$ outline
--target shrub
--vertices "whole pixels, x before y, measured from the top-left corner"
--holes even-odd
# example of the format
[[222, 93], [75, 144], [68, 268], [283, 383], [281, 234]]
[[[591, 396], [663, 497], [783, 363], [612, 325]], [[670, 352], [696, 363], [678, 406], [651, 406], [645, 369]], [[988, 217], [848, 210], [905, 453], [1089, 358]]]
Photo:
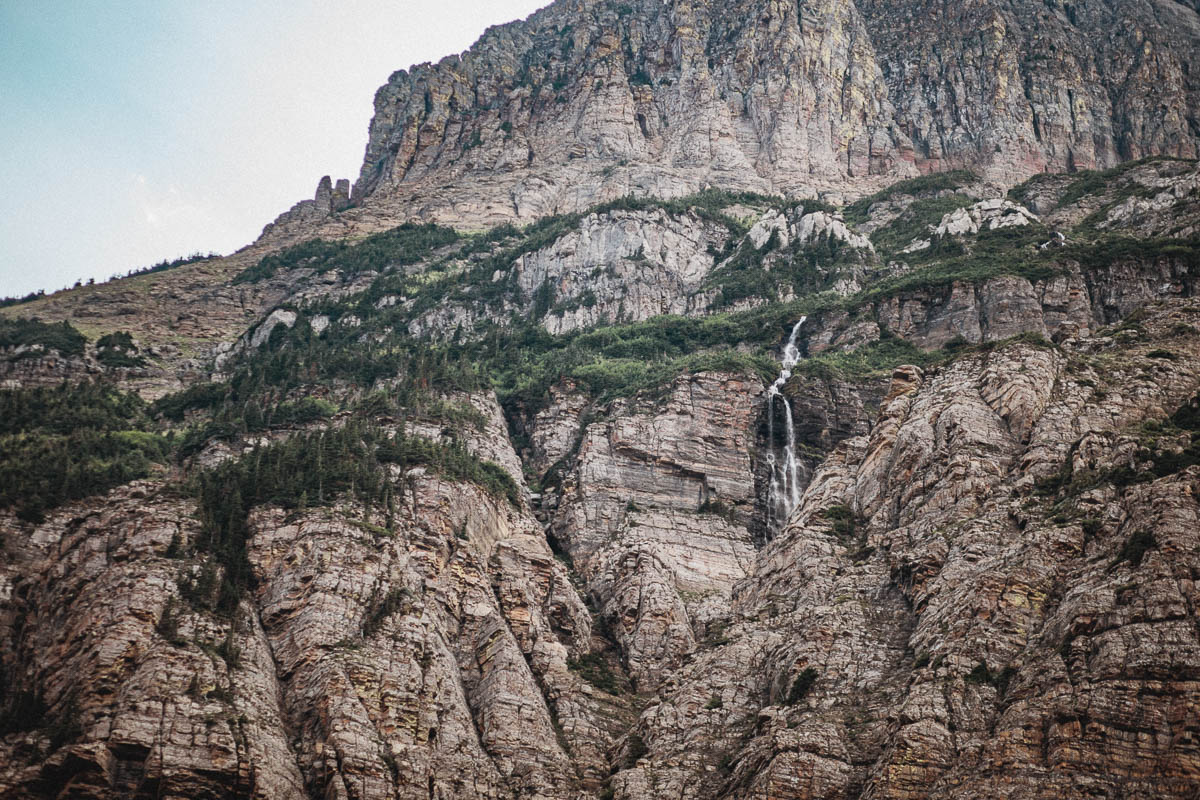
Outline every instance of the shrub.
[[407, 613], [412, 607], [412, 593], [405, 588], [397, 588], [389, 591], [382, 601], [376, 604], [368, 611], [363, 620], [361, 633], [364, 638], [369, 638], [377, 632], [388, 618], [398, 613]]
[[966, 677], [965, 682], [978, 685], [985, 684], [993, 686], [1001, 695], [1005, 694], [1011, 680], [1017, 673], [1017, 668], [1010, 665], [997, 672], [990, 670], [985, 660], [981, 661]]
[[0, 349], [23, 346], [33, 347], [38, 346], [46, 350], [54, 350], [65, 356], [78, 356], [83, 354], [87, 338], [67, 322], [53, 323], [45, 323], [34, 319], [18, 318], [12, 319], [0, 317]]
[[176, 612], [176, 601], [174, 597], [170, 597], [165, 605], [155, 626], [156, 633], [165, 640], [173, 644], [180, 644], [178, 633], [178, 618]]
[[101, 337], [96, 343], [98, 360], [107, 367], [116, 368], [133, 368], [145, 365], [146, 360], [138, 355], [131, 334], [125, 331], [117, 331]]
[[802, 701], [809, 693], [820, 675], [814, 667], [807, 667], [794, 679], [786, 700], [786, 705], [795, 705]]
[[832, 505], [823, 511], [823, 516], [830, 521], [833, 533], [841, 541], [847, 541], [853, 539], [856, 529], [856, 523], [854, 513], [847, 505]]
[[12, 306], [31, 302], [45, 296], [45, 290], [40, 290], [21, 296], [13, 296], [0, 298], [0, 308]]
[[0, 507], [15, 508], [23, 520], [36, 523], [42, 520], [45, 512], [67, 501], [85, 498], [150, 474], [152, 463], [165, 463], [169, 449], [166, 439], [146, 429], [145, 405], [138, 396], [97, 384], [85, 383], [55, 387], [0, 391]]
[[47, 708], [39, 693], [26, 690], [14, 690], [14, 685], [4, 682], [5, 691], [4, 704], [0, 709], [0, 736], [15, 733], [37, 730], [45, 725]]
[[966, 682], [974, 684], [981, 684], [990, 683], [991, 679], [991, 673], [986, 662], [979, 662], [966, 677]]
[[627, 768], [634, 766], [636, 762], [648, 754], [649, 750], [643, 737], [638, 733], [635, 732], [630, 734], [627, 743], [627, 755], [626, 762]]
[[618, 676], [613, 670], [607, 658], [601, 653], [591, 652], [583, 655], [577, 659], [568, 660], [568, 667], [593, 686], [611, 695], [620, 695], [622, 691], [622, 682]]
[[899, 181], [865, 198], [859, 200], [846, 207], [844, 214], [846, 221], [852, 224], [861, 224], [867, 221], [870, 205], [899, 196], [928, 194], [956, 189], [978, 181], [978, 177], [975, 173], [965, 170], [953, 171], [932, 173], [915, 178]]
[[1140, 565], [1146, 553], [1158, 545], [1152, 532], [1146, 529], [1141, 529], [1132, 534], [1123, 546], [1116, 559], [1114, 565], [1124, 562], [1128, 562], [1135, 568]]
[[[454, 229], [433, 224], [406, 223], [388, 231], [369, 236], [356, 243], [332, 242], [320, 239], [313, 239], [264, 257], [255, 265], [244, 270], [234, 278], [234, 283], [250, 283], [262, 281], [283, 270], [309, 268], [321, 273], [336, 269], [348, 274], [370, 271], [381, 271], [388, 267], [413, 264], [429, 257], [434, 249], [456, 242], [461, 237]], [[480, 134], [477, 129], [474, 137], [479, 138]]]
[[629, 78], [629, 84], [633, 86], [652, 86], [652, 80], [649, 75], [645, 72], [643, 68], [639, 67]]

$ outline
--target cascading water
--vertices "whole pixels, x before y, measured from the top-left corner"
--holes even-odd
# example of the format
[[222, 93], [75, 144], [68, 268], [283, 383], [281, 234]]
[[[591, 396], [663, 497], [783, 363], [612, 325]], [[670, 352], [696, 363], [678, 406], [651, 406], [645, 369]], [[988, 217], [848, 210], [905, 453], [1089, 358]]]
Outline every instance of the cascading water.
[[[782, 390], [792, 375], [792, 370], [801, 358], [796, 341], [800, 329], [807, 317], [802, 316], [792, 329], [781, 358], [782, 367], [779, 376], [767, 391], [768, 443], [769, 448], [767, 457], [770, 474], [767, 502], [767, 527], [773, 533], [781, 529], [800, 499], [799, 463], [796, 456], [794, 424], [791, 405]], [[784, 424], [784, 440], [781, 459], [776, 450], [775, 421], [777, 401], [781, 407]]]

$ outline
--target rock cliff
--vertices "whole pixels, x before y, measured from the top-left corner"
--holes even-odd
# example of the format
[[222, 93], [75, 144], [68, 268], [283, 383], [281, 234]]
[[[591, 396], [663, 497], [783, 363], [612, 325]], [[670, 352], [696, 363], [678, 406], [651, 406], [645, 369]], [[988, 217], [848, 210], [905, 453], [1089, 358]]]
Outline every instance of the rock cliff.
[[471, 226], [576, 211], [621, 195], [678, 196], [709, 186], [834, 199], [868, 193], [888, 182], [923, 172], [966, 167], [1007, 188], [1036, 173], [1100, 168], [1151, 155], [1200, 156], [1200, 86], [1195, 61], [1200, 34], [1200, 16], [1192, 6], [1171, 0], [1114, 3], [1103, 0], [942, 3], [919, 0], [740, 0], [734, 3], [644, 0], [559, 0], [524, 21], [491, 28], [468, 52], [396, 72], [377, 94], [363, 166], [351, 193], [352, 212], [339, 215], [346, 201], [324, 181], [314, 201], [303, 201], [266, 231], [276, 237], [325, 219], [327, 233], [374, 230], [415, 217]]
[[[1116, 162], [1152, 151], [1194, 156], [1195, 7], [1165, 2], [1100, 3], [634, 3], [558, 2], [524, 22], [493, 29], [466, 55], [396, 74], [379, 93], [365, 170], [352, 191], [329, 180], [255, 245], [237, 253], [0, 309], [0, 796], [31, 798], [691, 798], [1195, 798], [1200, 792], [1200, 164], [1171, 156]], [[796, 503], [781, 520], [776, 470], [786, 452]], [[531, 219], [478, 232], [467, 223]]]

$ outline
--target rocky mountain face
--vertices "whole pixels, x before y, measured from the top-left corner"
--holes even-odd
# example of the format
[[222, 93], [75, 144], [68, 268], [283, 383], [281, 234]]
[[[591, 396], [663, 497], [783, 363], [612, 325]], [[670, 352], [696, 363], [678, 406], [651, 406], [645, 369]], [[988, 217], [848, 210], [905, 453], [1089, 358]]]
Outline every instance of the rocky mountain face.
[[[1195, 8], [1177, 3], [958, 3], [655, 4], [636, 3], [557, 3], [524, 22], [492, 30], [465, 56], [397, 75], [380, 92], [365, 171], [353, 190], [331, 181], [246, 251], [0, 308], [0, 796], [16, 798], [677, 798], [1196, 798], [1200, 785], [1200, 163], [1175, 157], [1140, 158], [1102, 171], [1062, 171], [1149, 153], [1189, 153]], [[515, 217], [529, 226], [468, 227]], [[782, 462], [795, 496], [779, 496]]]
[[525, 20], [491, 29], [466, 53], [395, 73], [377, 94], [364, 163], [348, 199], [327, 184], [267, 229], [269, 240], [320, 224], [325, 236], [379, 230], [415, 217], [471, 227], [579, 210], [627, 194], [673, 198], [708, 186], [828, 199], [859, 196], [900, 178], [950, 168], [970, 168], [1004, 189], [1036, 173], [1101, 168], [1153, 154], [1200, 156], [1200, 71], [1194, 63], [1200, 38], [1200, 13], [1178, 0], [1033, 0], [948, 3], [917, 0], [833, 0], [712, 2], [639, 0], [560, 0]]

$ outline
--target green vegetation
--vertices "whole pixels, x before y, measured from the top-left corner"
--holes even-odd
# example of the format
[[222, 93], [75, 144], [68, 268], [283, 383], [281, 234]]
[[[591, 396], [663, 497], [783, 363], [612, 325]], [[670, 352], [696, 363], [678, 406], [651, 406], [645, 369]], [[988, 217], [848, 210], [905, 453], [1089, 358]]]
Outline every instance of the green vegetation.
[[801, 671], [794, 680], [784, 704], [794, 706], [802, 701], [809, 693], [819, 677], [818, 671], [814, 668], [810, 666]]
[[[838, 239], [825, 235], [806, 243], [796, 241], [786, 250], [781, 248], [778, 232], [774, 232], [762, 248], [756, 248], [748, 238], [738, 244], [731, 236], [725, 252], [715, 255], [726, 260], [706, 279], [706, 288], [720, 290], [713, 307], [726, 308], [740, 301], [755, 298], [777, 301], [782, 294], [789, 293], [799, 296], [811, 295], [830, 288], [845, 268], [861, 262], [861, 254]], [[812, 210], [806, 205], [805, 212]]]
[[851, 508], [845, 505], [834, 505], [825, 509], [821, 514], [831, 523], [832, 531], [839, 541], [847, 542], [853, 539], [857, 528], [855, 517]]
[[131, 334], [125, 331], [119, 331], [102, 336], [97, 342], [96, 358], [106, 366], [112, 368], [124, 367], [129, 369], [146, 365], [146, 360], [137, 354], [137, 348], [133, 342]]
[[[1200, 464], [1200, 396], [1196, 396], [1166, 420], [1145, 422], [1141, 427], [1144, 445], [1135, 454], [1137, 461], [1134, 466], [1126, 465], [1105, 470], [1072, 470], [1072, 456], [1070, 452], [1056, 473], [1037, 480], [1034, 485], [1034, 495], [1054, 500], [1053, 510], [1059, 510], [1053, 519], [1063, 524], [1082, 516], [1074, 500], [1088, 490], [1107, 484], [1120, 489], [1175, 475], [1186, 469]], [[1138, 567], [1146, 551], [1157, 546], [1152, 530], [1140, 530], [1131, 535], [1112, 565], [1126, 562]], [[1079, 520], [1082, 528], [1090, 537], [1097, 534], [1104, 528], [1103, 520], [1086, 517]]]
[[81, 499], [149, 475], [155, 462], [165, 462], [170, 441], [148, 431], [144, 404], [137, 396], [96, 384], [86, 383], [56, 387], [0, 391], [0, 507], [16, 508], [19, 518], [31, 522], [41, 522], [45, 512], [67, 501]]
[[126, 331], [119, 331], [104, 335], [98, 340], [96, 345], [98, 349], [111, 348], [125, 350], [132, 350], [136, 349], [131, 334]]
[[151, 414], [160, 415], [175, 421], [182, 421], [187, 411], [212, 409], [222, 403], [229, 395], [231, 387], [224, 383], [197, 383], [179, 392], [164, 396], [151, 405]]
[[956, 170], [945, 172], [936, 172], [895, 183], [867, 197], [861, 199], [844, 208], [844, 218], [849, 224], [856, 225], [867, 222], [870, 205], [904, 195], [917, 196], [955, 190], [980, 180], [975, 173], [965, 170]]
[[1077, 261], [1085, 270], [1098, 270], [1118, 263], [1139, 262], [1143, 263], [1163, 259], [1174, 261], [1191, 270], [1200, 269], [1200, 237], [1185, 239], [1139, 239], [1127, 236], [1107, 235], [1090, 242], [1071, 244], [1059, 251], [1062, 258]]
[[78, 703], [74, 694], [68, 694], [60, 703], [61, 708], [57, 714], [51, 715], [50, 710], [39, 691], [15, 690], [2, 669], [0, 672], [0, 737], [11, 733], [38, 732], [49, 739], [49, 751], [53, 752], [79, 737], [82, 732]]
[[853, 380], [890, 375], [894, 368], [902, 364], [912, 364], [923, 367], [945, 359], [946, 353], [922, 350], [906, 340], [897, 337], [885, 329], [881, 329], [881, 338], [851, 351], [828, 351], [801, 361], [794, 371], [794, 376], [784, 389], [790, 394], [800, 391], [803, 378], [812, 378]]
[[1157, 547], [1157, 542], [1152, 532], [1146, 529], [1141, 529], [1131, 535], [1118, 555], [1115, 563], [1129, 562], [1134, 568], [1139, 567], [1147, 551]]
[[131, 270], [125, 274], [125, 277], [156, 273], [175, 269], [179, 267], [201, 262], [221, 258], [220, 254], [213, 252], [204, 253], [196, 252], [189, 255], [171, 260], [164, 260], [145, 268]]
[[381, 601], [371, 603], [371, 607], [363, 620], [361, 633], [363, 638], [370, 638], [382, 628], [384, 622], [393, 615], [400, 613], [408, 613], [413, 607], [413, 594], [407, 589], [402, 587], [391, 590]]
[[638, 733], [634, 732], [629, 735], [628, 740], [628, 749], [626, 763], [627, 768], [634, 766], [636, 762], [648, 754], [649, 750], [642, 736]]
[[[34, 319], [18, 318], [12, 319], [0, 317], [0, 349], [24, 346], [58, 351], [62, 356], [78, 356], [83, 354], [87, 340], [85, 336], [65, 321], [58, 323], [45, 323]], [[24, 354], [28, 356], [37, 356], [35, 351]]]
[[[1087, 196], [1101, 194], [1112, 191], [1113, 195], [1102, 211], [1133, 194], [1146, 192], [1145, 186], [1122, 180], [1130, 170], [1150, 163], [1161, 162], [1187, 162], [1170, 156], [1151, 156], [1142, 159], [1126, 162], [1106, 170], [1083, 170], [1078, 172], [1055, 204], [1060, 208], [1073, 204]], [[1061, 176], [1053, 174], [1038, 174], [1010, 190], [1008, 194], [1008, 199], [1022, 204], [1026, 203], [1032, 190], [1040, 183], [1059, 180]]]
[[40, 290], [21, 296], [13, 296], [0, 298], [0, 308], [8, 307], [26, 303], [39, 299], [45, 296], [45, 290]]
[[198, 551], [208, 556], [198, 574], [188, 576], [184, 595], [195, 604], [232, 615], [251, 576], [245, 550], [249, 532], [247, 516], [253, 506], [267, 504], [296, 509], [328, 505], [345, 496], [354, 499], [362, 506], [367, 523], [373, 516], [382, 520], [386, 531], [392, 527], [395, 506], [402, 501], [382, 465], [395, 464], [403, 470], [418, 464], [448, 478], [476, 483], [484, 490], [515, 505], [521, 502], [516, 484], [500, 466], [476, 458], [459, 441], [445, 444], [406, 435], [402, 429], [390, 437], [371, 424], [355, 421], [342, 426], [307, 434], [298, 434], [194, 476], [192, 487], [199, 504], [203, 532], [195, 544]]
[[881, 299], [911, 292], [943, 290], [956, 282], [980, 284], [995, 277], [1006, 276], [1023, 277], [1031, 281], [1048, 280], [1064, 272], [1058, 262], [1061, 251], [1042, 251], [1037, 246], [1045, 238], [1044, 231], [1037, 226], [1026, 226], [981, 231], [970, 244], [970, 252], [964, 250], [958, 240], [947, 237], [937, 246], [908, 258], [914, 267], [911, 272], [878, 281], [849, 300], [856, 306]]
[[614, 670], [608, 658], [604, 653], [590, 652], [583, 655], [578, 659], [572, 659], [568, 661], [568, 667], [593, 686], [611, 695], [617, 696], [621, 694], [625, 687], [625, 683]]
[[1118, 181], [1130, 170], [1149, 163], [1161, 161], [1175, 161], [1180, 160], [1167, 156], [1154, 156], [1134, 161], [1126, 162], [1110, 169], [1100, 171], [1088, 170], [1080, 171], [1077, 178], [1069, 185], [1057, 203], [1057, 207], [1064, 207], [1077, 202], [1085, 196], [1103, 193], [1117, 186], [1119, 191], [1124, 188]]
[[985, 684], [993, 686], [998, 691], [1000, 695], [1004, 695], [1012, 678], [1017, 674], [1017, 669], [1010, 665], [998, 671], [994, 671], [988, 668], [986, 661], [981, 661], [966, 677], [966, 683], [981, 685]]
[[314, 239], [265, 257], [236, 276], [233, 283], [252, 283], [267, 279], [281, 271], [305, 267], [320, 273], [335, 269], [351, 274], [367, 271], [381, 271], [389, 267], [413, 264], [427, 258], [434, 249], [459, 241], [460, 235], [453, 229], [432, 224], [405, 223], [397, 228], [367, 237], [356, 243]]
[[[954, 194], [948, 196], [919, 200], [915, 201], [888, 225], [873, 232], [871, 236], [872, 244], [881, 252], [895, 254], [909, 246], [914, 239], [929, 237], [929, 227], [938, 225], [946, 214], [973, 205], [975, 201], [969, 196], [962, 194]], [[958, 241], [948, 237], [937, 244], [952, 248]], [[924, 251], [909, 258], [928, 258], [932, 253]], [[935, 247], [932, 254], [940, 256], [943, 252]]]

